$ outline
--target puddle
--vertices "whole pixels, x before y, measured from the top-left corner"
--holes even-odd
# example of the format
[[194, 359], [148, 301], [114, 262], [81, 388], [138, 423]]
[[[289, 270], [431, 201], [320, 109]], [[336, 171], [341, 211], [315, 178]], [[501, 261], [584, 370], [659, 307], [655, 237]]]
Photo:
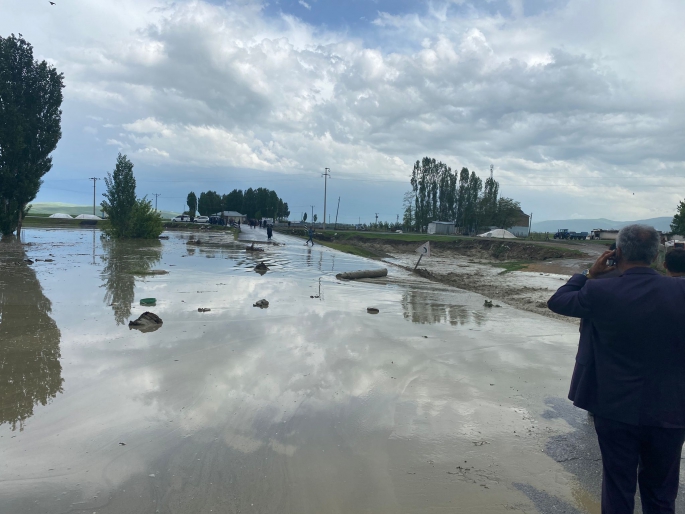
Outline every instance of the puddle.
[[[162, 242], [109, 242], [90, 230], [26, 230], [23, 250], [0, 244], [0, 456], [0, 512], [8, 512], [263, 512], [286, 513], [353, 512], [488, 512], [533, 511], [547, 500], [583, 511], [588, 501], [573, 474], [545, 452], [549, 440], [575, 430], [563, 417], [545, 416], [551, 398], [565, 398], [577, 342], [576, 327], [510, 308], [484, 309], [482, 296], [424, 281], [392, 268], [387, 280], [347, 282], [336, 281], [336, 273], [380, 266], [378, 262], [303, 244], [301, 240], [275, 233], [275, 245], [266, 244], [264, 230], [246, 228], [237, 243], [222, 235], [173, 232]], [[154, 332], [131, 331], [126, 324], [149, 309], [165, 322]], [[263, 259], [271, 270], [262, 276], [251, 270]], [[256, 255], [244, 249], [253, 240], [266, 250]], [[168, 270], [166, 275], [136, 275], [133, 271]], [[155, 307], [139, 306], [141, 298], [157, 298]], [[268, 310], [251, 307], [262, 298], [269, 300]], [[53, 260], [21, 263], [24, 257]], [[367, 315], [368, 306], [380, 309], [376, 316]], [[203, 241], [198, 245], [187, 245], [191, 238]]]

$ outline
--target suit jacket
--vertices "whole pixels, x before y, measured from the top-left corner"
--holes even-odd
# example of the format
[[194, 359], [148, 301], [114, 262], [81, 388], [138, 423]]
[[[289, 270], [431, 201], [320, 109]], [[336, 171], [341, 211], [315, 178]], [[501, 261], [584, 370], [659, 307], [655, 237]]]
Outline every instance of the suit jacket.
[[620, 276], [611, 280], [587, 280], [583, 275], [575, 275], [551, 297], [547, 304], [551, 310], [559, 314], [587, 319], [591, 323], [586, 322], [591, 351], [579, 358], [586, 358], [590, 368], [588, 375], [576, 385], [574, 397], [586, 399], [592, 412], [600, 416], [629, 424], [685, 428], [685, 330], [680, 326], [685, 316], [685, 282], [662, 276], [649, 267], [630, 268]]
[[[596, 370], [594, 359], [594, 352], [593, 339], [595, 330], [591, 320], [586, 318], [581, 320], [579, 329], [580, 335], [577, 356], [571, 380], [568, 397], [577, 407], [584, 409], [590, 412], [596, 412], [597, 397]], [[622, 274], [615, 269], [596, 278], [599, 279], [604, 279], [615, 278]]]

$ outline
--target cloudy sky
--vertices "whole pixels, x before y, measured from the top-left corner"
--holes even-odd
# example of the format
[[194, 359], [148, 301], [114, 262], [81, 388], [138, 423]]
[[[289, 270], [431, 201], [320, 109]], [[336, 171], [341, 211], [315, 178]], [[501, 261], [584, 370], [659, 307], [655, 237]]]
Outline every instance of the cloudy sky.
[[92, 202], [92, 184], [86, 177], [106, 175], [121, 150], [134, 162], [139, 195], [160, 193], [159, 208], [181, 211], [187, 192], [266, 186], [276, 190], [290, 205], [295, 219], [304, 211], [323, 213], [323, 168], [333, 170], [328, 186], [330, 214], [340, 196], [340, 220], [396, 219], [414, 162], [428, 154], [458, 169], [465, 166], [486, 178], [492, 163], [503, 194], [519, 200], [535, 221], [575, 217], [602, 217], [625, 220], [671, 215], [685, 194], [685, 41], [682, 30], [685, 2], [678, 0], [432, 0], [202, 0], [53, 0], [0, 0], [0, 36], [21, 33], [34, 45], [35, 57], [51, 61], [65, 76], [63, 136], [37, 201]]

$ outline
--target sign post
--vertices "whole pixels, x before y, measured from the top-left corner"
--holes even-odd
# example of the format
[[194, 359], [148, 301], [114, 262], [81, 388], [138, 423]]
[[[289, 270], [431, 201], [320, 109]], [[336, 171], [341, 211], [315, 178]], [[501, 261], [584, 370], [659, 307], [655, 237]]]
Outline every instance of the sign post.
[[415, 266], [414, 271], [416, 271], [421, 260], [424, 255], [428, 257], [430, 257], [430, 242], [426, 242], [426, 243], [420, 246], [416, 251], [416, 253], [419, 253], [419, 258]]

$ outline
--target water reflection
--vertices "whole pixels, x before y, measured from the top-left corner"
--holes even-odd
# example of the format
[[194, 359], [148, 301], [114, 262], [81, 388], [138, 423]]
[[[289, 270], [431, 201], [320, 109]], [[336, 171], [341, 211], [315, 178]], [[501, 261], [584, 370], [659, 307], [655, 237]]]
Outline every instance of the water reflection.
[[51, 302], [44, 294], [34, 271], [24, 261], [26, 256], [21, 245], [16, 242], [0, 242], [0, 425], [8, 423], [14, 431], [18, 427], [23, 430], [25, 421], [33, 415], [34, 406], [38, 404], [45, 405], [62, 390], [63, 379], [60, 358], [60, 332], [55, 322], [50, 316]]
[[436, 301], [435, 293], [419, 290], [407, 290], [403, 293], [401, 302], [404, 312], [404, 317], [415, 323], [424, 324], [448, 323], [454, 326], [470, 323], [481, 324], [483, 319], [481, 314], [471, 311], [462, 305], [449, 304]]
[[131, 306], [135, 298], [135, 288], [136, 276], [132, 273], [144, 273], [151, 270], [161, 259], [162, 251], [162, 244], [158, 241], [135, 242], [131, 241], [118, 241], [103, 239], [103, 252], [102, 259], [104, 263], [102, 274], [106, 291], [104, 298], [105, 303], [112, 307], [117, 325], [125, 324], [131, 315]]

